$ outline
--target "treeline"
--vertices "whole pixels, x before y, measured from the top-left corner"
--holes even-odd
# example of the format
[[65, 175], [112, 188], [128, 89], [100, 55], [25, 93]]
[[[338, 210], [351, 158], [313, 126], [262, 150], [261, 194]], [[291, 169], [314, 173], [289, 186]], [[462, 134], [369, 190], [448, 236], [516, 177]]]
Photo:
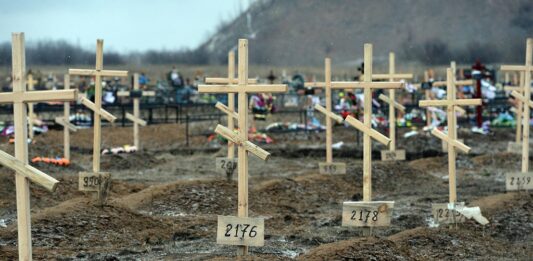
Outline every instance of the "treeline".
[[[95, 60], [95, 52], [87, 50], [62, 40], [56, 41], [40, 41], [36, 43], [26, 45], [26, 63], [33, 65], [65, 65], [94, 64]], [[112, 65], [128, 64], [132, 63], [141, 64], [171, 64], [175, 63], [184, 64], [206, 64], [208, 61], [207, 53], [201, 49], [196, 50], [187, 50], [169, 51], [165, 50], [159, 51], [153, 50], [124, 54], [108, 50], [104, 50], [104, 58], [105, 64]], [[11, 65], [11, 42], [0, 43], [0, 66], [7, 66]]]

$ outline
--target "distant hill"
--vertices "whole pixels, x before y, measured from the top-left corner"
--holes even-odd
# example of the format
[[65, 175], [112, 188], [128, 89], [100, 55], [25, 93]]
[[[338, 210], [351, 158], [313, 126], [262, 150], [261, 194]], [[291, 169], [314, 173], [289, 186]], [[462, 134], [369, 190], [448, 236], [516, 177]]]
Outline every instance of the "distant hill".
[[361, 61], [364, 43], [374, 43], [374, 59], [386, 59], [388, 51], [394, 51], [402, 61], [417, 61], [430, 65], [446, 64], [451, 60], [468, 63], [478, 58], [487, 63], [508, 62], [524, 62], [525, 37], [533, 37], [533, 0], [258, 0], [244, 13], [225, 25], [198, 48], [197, 52], [206, 54], [210, 63], [223, 63], [229, 50], [235, 47], [238, 38], [250, 38], [250, 62], [255, 64], [315, 66], [321, 66], [325, 56], [329, 55], [336, 64], [357, 64]]

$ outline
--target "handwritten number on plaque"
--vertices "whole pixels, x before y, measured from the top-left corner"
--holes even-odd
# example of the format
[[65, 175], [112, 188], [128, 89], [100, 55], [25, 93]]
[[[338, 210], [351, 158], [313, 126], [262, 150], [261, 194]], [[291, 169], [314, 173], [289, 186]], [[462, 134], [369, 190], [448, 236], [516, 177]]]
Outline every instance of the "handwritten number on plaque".
[[531, 177], [511, 177], [511, 180], [510, 185], [515, 185], [514, 183], [516, 180], [516, 185], [526, 185], [530, 183], [531, 181]]
[[239, 232], [241, 232], [241, 238], [244, 238], [246, 234], [248, 237], [253, 238], [257, 236], [257, 232], [256, 230], [257, 226], [252, 226], [250, 230], [248, 231], [249, 227], [250, 229], [250, 224], [237, 224], [235, 225], [231, 224], [227, 224], [226, 227], [226, 231], [224, 235], [226, 237], [231, 237], [233, 233], [232, 234], [232, 230], [234, 230], [234, 237], [238, 237]]
[[[378, 217], [379, 213], [378, 211], [372, 211], [364, 209], [366, 210], [356, 211], [358, 210], [353, 210], [352, 213], [351, 220], [356, 220], [358, 219], [359, 221], [368, 222], [369, 218], [373, 221], [378, 221]], [[359, 215], [356, 214], [360, 213], [359, 214]]]
[[91, 176], [89, 177], [84, 177], [83, 179], [84, 183], [84, 187], [97, 186], [99, 186], [101, 182], [100, 177]]

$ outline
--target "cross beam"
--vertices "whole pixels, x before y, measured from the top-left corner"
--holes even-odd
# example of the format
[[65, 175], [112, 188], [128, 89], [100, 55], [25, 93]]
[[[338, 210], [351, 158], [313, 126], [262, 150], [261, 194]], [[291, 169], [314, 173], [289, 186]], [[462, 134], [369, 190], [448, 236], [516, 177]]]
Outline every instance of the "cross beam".
[[[334, 89], [368, 89], [366, 88], [373, 89], [398, 89], [403, 87], [403, 83], [399, 82], [368, 82], [352, 81], [354, 82], [346, 81], [335, 81], [331, 83], [331, 88]], [[313, 82], [311, 83], [306, 83], [305, 86], [320, 87], [324, 88], [327, 84], [324, 82]]]
[[94, 112], [94, 113], [99, 115], [108, 121], [112, 123], [113, 122], [118, 118], [102, 108], [98, 109], [95, 103], [94, 103], [87, 98], [85, 97], [81, 97], [80, 100], [82, 104]]
[[238, 146], [242, 146], [246, 148], [246, 150], [255, 155], [259, 158], [265, 161], [269, 159], [270, 155], [271, 154], [258, 146], [247, 140], [242, 140], [239, 134], [219, 124], [214, 131], [219, 134]]
[[[523, 173], [527, 173], [529, 168], [529, 136], [530, 128], [529, 124], [530, 112], [531, 101], [529, 101], [531, 94], [531, 75], [533, 71], [533, 38], [528, 38], [526, 41], [525, 65], [502, 65], [500, 70], [511, 71], [517, 71], [524, 72], [523, 81], [523, 99], [519, 99], [522, 104], [527, 104], [527, 106], [522, 106], [523, 112], [522, 114], [525, 119], [520, 121], [523, 125], [522, 138], [522, 163], [521, 170]], [[518, 92], [514, 91], [515, 97]]]
[[[105, 111], [102, 108], [102, 77], [127, 77], [128, 73], [127, 71], [106, 70], [103, 69], [103, 40], [98, 38], [96, 48], [96, 58], [95, 69], [69, 69], [69, 75], [90, 76], [95, 77], [95, 100], [94, 104], [86, 99], [82, 99], [82, 103], [90, 108], [94, 111], [93, 126], [94, 133], [93, 144], [93, 163], [92, 169], [94, 173], [100, 173], [101, 141], [101, 116], [113, 122], [116, 117], [110, 115], [106, 115]], [[106, 191], [101, 191], [98, 193], [99, 205], [103, 205], [105, 202]]]
[[[216, 108], [225, 113], [229, 116], [227, 117], [231, 117], [238, 120], [238, 114], [233, 110], [232, 110], [227, 106], [220, 102], [217, 102], [215, 105]], [[230, 126], [229, 124], [228, 126]]]
[[[288, 89], [287, 85], [272, 85], [250, 84], [248, 80], [248, 41], [245, 39], [239, 39], [238, 48], [238, 84], [218, 85], [199, 85], [197, 90], [201, 93], [238, 93], [238, 118], [239, 131], [238, 135], [240, 144], [238, 147], [238, 217], [248, 217], [248, 151], [251, 151], [244, 141], [248, 141], [248, 93], [282, 92], [286, 92]], [[248, 251], [247, 246], [240, 246], [237, 252], [238, 255], [246, 255]], [[229, 82], [233, 82], [231, 79]]]
[[314, 108], [325, 115], [325, 116], [334, 120], [339, 123], [341, 123], [345, 120], [342, 117], [330, 111], [329, 111], [325, 108], [318, 104], [315, 104]]
[[419, 107], [436, 106], [447, 106], [447, 113], [448, 135], [445, 134], [435, 129], [431, 133], [449, 144], [448, 149], [449, 184], [449, 202], [454, 204], [457, 200], [456, 187], [456, 154], [455, 149], [458, 148], [466, 153], [471, 149], [457, 140], [456, 127], [456, 106], [467, 106], [480, 105], [482, 101], [479, 99], [456, 99], [455, 90], [456, 90], [455, 81], [455, 75], [451, 68], [447, 68], [447, 100], [425, 100], [419, 101]]
[[395, 108], [402, 112], [405, 112], [405, 107], [401, 104], [395, 101], [393, 101], [386, 96], [387, 95], [381, 94], [380, 95], [378, 98], [383, 101], [390, 105], [391, 105]]
[[366, 134], [383, 144], [383, 145], [388, 146], [391, 140], [382, 134], [375, 130], [366, 126], [365, 124], [358, 120], [353, 117], [353, 116], [349, 115], [346, 119], [346, 123], [347, 122], [354, 127], [365, 134]]
[[[212, 84], [238, 84], [238, 79], [235, 79], [233, 75], [232, 79], [226, 78], [213, 77], [209, 77], [205, 79], [205, 83]], [[233, 72], [234, 70], [234, 52], [232, 51], [228, 54], [229, 58], [231, 56], [233, 56], [233, 59], [228, 59], [228, 68], [230, 68], [231, 60], [233, 60]], [[248, 83], [251, 84], [256, 84], [258, 80], [254, 79], [248, 79]]]
[[246, 85], [247, 84], [241, 85], [242, 84], [236, 85], [231, 84], [229, 85], [198, 85], [198, 91], [202, 93], [272, 93], [287, 92], [287, 85], [280, 84], [276, 84], [270, 85], [266, 84]]
[[64, 127], [64, 128], [72, 131], [75, 132], [77, 131], [77, 127], [69, 122], [67, 119], [66, 121], [64, 117], [56, 117], [55, 119], [55, 123], [56, 123]]
[[[455, 86], [463, 86], [474, 85], [474, 80], [458, 80], [460, 81], [455, 81]], [[433, 88], [434, 87], [443, 87], [447, 85], [447, 81], [436, 81], [432, 83]]]
[[15, 137], [15, 158], [4, 152], [0, 152], [0, 164], [16, 171], [17, 224], [18, 234], [19, 260], [32, 260], [30, 201], [30, 192], [29, 181], [32, 181], [52, 191], [54, 191], [57, 186], [58, 181], [42, 172], [28, 165], [28, 156], [27, 133], [28, 129], [27, 120], [27, 103], [31, 102], [76, 100], [77, 94], [77, 90], [61, 91], [33, 91], [27, 92], [25, 78], [26, 69], [25, 58], [24, 33], [12, 33], [12, 68], [13, 90], [11, 93], [1, 93], [2, 103], [13, 102]]

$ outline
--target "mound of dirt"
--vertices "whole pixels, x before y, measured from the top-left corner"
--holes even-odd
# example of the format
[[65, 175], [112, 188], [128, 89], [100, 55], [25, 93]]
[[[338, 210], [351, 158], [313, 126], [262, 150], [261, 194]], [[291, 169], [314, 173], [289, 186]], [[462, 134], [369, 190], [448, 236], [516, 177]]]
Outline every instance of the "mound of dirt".
[[211, 180], [209, 181], [182, 181], [161, 185], [155, 185], [137, 193], [129, 195], [117, 200], [116, 203], [126, 206], [133, 210], [148, 212], [153, 215], [162, 216], [180, 216], [193, 214], [197, 215], [208, 214], [233, 214], [237, 209], [237, 186], [236, 182], [230, 182], [222, 180]]
[[[94, 206], [89, 200], [80, 198], [66, 201], [54, 207], [46, 209], [36, 214], [32, 219], [32, 235], [35, 249], [47, 249], [42, 252], [38, 251], [38, 259], [51, 259], [56, 257], [55, 251], [59, 249], [62, 253], [69, 252], [73, 255], [86, 252], [98, 252], [104, 249], [136, 248], [143, 248], [147, 245], [154, 245], [171, 240], [173, 236], [178, 230], [171, 221], [161, 218], [154, 218], [135, 213], [127, 209], [113, 205], [98, 207]], [[10, 226], [5, 230], [0, 231], [0, 236], [4, 241], [3, 251], [16, 252], [17, 229], [15, 224]]]
[[472, 162], [476, 165], [480, 167], [488, 167], [508, 169], [520, 169], [521, 155], [505, 152], [501, 152], [499, 153], [494, 153], [486, 154], [478, 156], [472, 158]]
[[142, 151], [138, 151], [133, 153], [116, 154], [106, 155], [102, 155], [101, 160], [101, 169], [112, 171], [114, 170], [135, 169], [146, 169], [151, 168], [160, 164], [163, 164], [166, 160], [155, 157], [154, 153]]

